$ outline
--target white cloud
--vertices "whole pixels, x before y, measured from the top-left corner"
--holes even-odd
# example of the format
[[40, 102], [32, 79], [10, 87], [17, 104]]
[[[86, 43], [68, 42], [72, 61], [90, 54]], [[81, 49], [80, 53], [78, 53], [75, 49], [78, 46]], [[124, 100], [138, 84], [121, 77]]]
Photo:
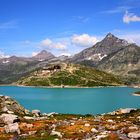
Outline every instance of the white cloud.
[[123, 22], [129, 24], [131, 22], [140, 22], [140, 16], [135, 15], [134, 13], [130, 13], [127, 11], [126, 11], [124, 16], [123, 17]]
[[32, 57], [36, 56], [39, 52], [32, 52]]
[[62, 43], [58, 43], [60, 42], [52, 44], [51, 48], [52, 46], [52, 48], [61, 49], [61, 50], [66, 49], [66, 45]]
[[117, 7], [111, 10], [102, 11], [101, 13], [106, 14], [110, 14], [121, 13], [125, 11], [133, 8], [134, 7], [124, 6], [121, 6]]
[[46, 48], [53, 49], [63, 50], [67, 48], [65, 47], [67, 47], [65, 43], [61, 42], [56, 42], [51, 40], [47, 38], [47, 39], [41, 41], [40, 43], [40, 47]]
[[81, 16], [74, 16], [72, 17], [73, 19], [74, 20], [81, 23], [85, 23], [89, 21], [91, 19], [89, 17]]
[[21, 41], [21, 44], [27, 46], [25, 45], [30, 45], [31, 43], [31, 41], [27, 40], [23, 40], [25, 41]]
[[87, 47], [91, 47], [93, 45], [98, 41], [96, 37], [88, 35], [89, 34], [83, 34], [81, 35], [73, 35], [72, 40], [71, 38], [72, 43], [78, 46]]
[[17, 27], [18, 22], [15, 20], [11, 20], [11, 21], [0, 23], [0, 29], [12, 29]]
[[66, 52], [65, 53], [61, 53], [60, 56], [71, 56], [71, 54]]
[[130, 31], [131, 30], [122, 30], [116, 29], [111, 32], [120, 38], [127, 40], [129, 43], [135, 43], [139, 45], [140, 45], [140, 30], [136, 30], [138, 31], [134, 30]]
[[5, 55], [5, 53], [1, 51], [0, 52], [0, 59], [5, 58], [11, 57], [9, 55]]
[[123, 34], [119, 36], [124, 39], [125, 39], [130, 43], [135, 43], [139, 45], [140, 45], [140, 33], [126, 33], [128, 34]]
[[89, 17], [79, 16], [78, 15], [77, 19], [82, 22], [88, 22], [90, 18]]
[[47, 45], [47, 47], [51, 45], [53, 42], [49, 39], [48, 38], [41, 41], [41, 47], [46, 47]]

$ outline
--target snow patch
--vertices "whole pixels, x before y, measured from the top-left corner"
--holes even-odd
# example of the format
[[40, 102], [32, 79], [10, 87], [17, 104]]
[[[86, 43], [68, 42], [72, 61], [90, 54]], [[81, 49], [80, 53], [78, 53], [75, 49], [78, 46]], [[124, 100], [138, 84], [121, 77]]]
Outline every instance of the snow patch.
[[100, 61], [105, 57], [108, 55], [105, 54], [103, 55], [99, 53], [95, 54], [85, 59], [89, 60]]
[[6, 60], [1, 62], [4, 64], [11, 62], [8, 60]]

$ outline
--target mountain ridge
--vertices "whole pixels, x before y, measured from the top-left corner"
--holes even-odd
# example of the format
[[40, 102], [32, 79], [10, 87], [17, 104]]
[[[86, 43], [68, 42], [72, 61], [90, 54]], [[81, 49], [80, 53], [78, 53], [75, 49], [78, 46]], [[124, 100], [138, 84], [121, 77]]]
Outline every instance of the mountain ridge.
[[[22, 77], [27, 75], [34, 71], [38, 70], [39, 69], [50, 65], [51, 64], [64, 63], [62, 62], [69, 63], [81, 64], [83, 65], [90, 66], [105, 72], [114, 74], [124, 76], [124, 78], [129, 79], [133, 78], [138, 82], [136, 83], [140, 83], [140, 78], [138, 78], [140, 67], [140, 50], [138, 45], [131, 43], [131, 44], [127, 42], [127, 41], [123, 39], [119, 39], [119, 38], [110, 33], [108, 33], [102, 41], [98, 42], [94, 45], [81, 51], [80, 53], [76, 54], [72, 57], [61, 56], [57, 57], [55, 56], [51, 53], [46, 50], [43, 50], [34, 56], [32, 57], [22, 57], [12, 56], [8, 58], [6, 58], [0, 59], [0, 82], [3, 83], [11, 83], [16, 81]], [[131, 80], [133, 81], [132, 84], [135, 80]]]

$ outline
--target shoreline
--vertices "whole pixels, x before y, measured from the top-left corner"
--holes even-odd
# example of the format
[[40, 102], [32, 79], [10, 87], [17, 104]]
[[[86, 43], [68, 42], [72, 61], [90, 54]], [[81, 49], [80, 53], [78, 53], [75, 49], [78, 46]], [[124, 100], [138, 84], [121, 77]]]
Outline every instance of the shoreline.
[[140, 86], [133, 86], [123, 85], [119, 85], [113, 86], [115, 85], [111, 86], [100, 86], [88, 87], [82, 86], [84, 87], [78, 86], [63, 86], [65, 87], [59, 86], [28, 86], [24, 85], [12, 84], [1, 84], [0, 87], [3, 86], [11, 86], [24, 87], [28, 87], [41, 88], [55, 88], [53, 89], [58, 88], [67, 88], [65, 89], [70, 88], [104, 88], [117, 87], [123, 87], [136, 88], [140, 88]]
[[86, 87], [82, 86], [84, 87], [78, 86], [63, 86], [65, 87], [59, 86], [28, 86], [24, 85], [12, 84], [2, 84], [4, 85], [0, 85], [1, 86], [11, 86], [24, 87], [28, 87], [41, 88], [55, 88], [53, 89], [58, 88], [63, 88], [61, 89], [66, 88], [66, 89], [71, 88], [78, 88], [76, 89], [81, 88], [105, 88], [118, 87], [129, 87], [132, 88], [130, 87], [135, 88], [140, 88], [140, 87], [131, 86], [123, 85], [122, 86], [118, 85], [114, 86], [115, 85], [111, 86], [98, 86], [90, 87]]

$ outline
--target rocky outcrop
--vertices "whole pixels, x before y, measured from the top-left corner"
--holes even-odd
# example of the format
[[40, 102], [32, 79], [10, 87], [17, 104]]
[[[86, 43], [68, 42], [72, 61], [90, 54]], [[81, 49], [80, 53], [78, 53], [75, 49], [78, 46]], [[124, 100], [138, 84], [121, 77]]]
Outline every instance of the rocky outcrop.
[[30, 114], [30, 112], [23, 107], [16, 101], [8, 96], [4, 96], [0, 95], [0, 114], [5, 113], [11, 114], [24, 115]]
[[8, 133], [13, 133], [17, 132], [17, 134], [20, 134], [20, 131], [18, 123], [10, 123], [12, 124], [8, 124], [4, 126], [5, 132]]
[[6, 124], [11, 124], [17, 122], [19, 122], [19, 119], [17, 115], [9, 114], [4, 114], [0, 115], [0, 122]]

